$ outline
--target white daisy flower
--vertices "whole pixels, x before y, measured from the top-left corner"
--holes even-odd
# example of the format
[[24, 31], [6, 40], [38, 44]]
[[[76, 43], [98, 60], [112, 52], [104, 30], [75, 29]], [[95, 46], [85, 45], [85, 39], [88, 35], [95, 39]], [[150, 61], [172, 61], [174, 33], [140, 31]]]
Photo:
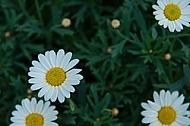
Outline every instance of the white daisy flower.
[[38, 103], [37, 100], [34, 98], [32, 98], [31, 101], [27, 98], [26, 98], [22, 100], [21, 105], [17, 105], [15, 106], [16, 110], [12, 112], [13, 117], [10, 118], [10, 119], [13, 123], [9, 125], [12, 126], [58, 126], [58, 124], [52, 121], [56, 120], [57, 118], [58, 111], [55, 110], [55, 106], [50, 106], [50, 102], [49, 101], [45, 102], [44, 103], [41, 99]]
[[149, 124], [149, 126], [186, 126], [190, 125], [190, 118], [188, 118], [188, 114], [186, 113], [190, 113], [187, 110], [189, 106], [189, 103], [187, 103], [183, 104], [184, 98], [186, 98], [182, 95], [179, 96], [179, 92], [178, 91], [174, 91], [173, 93], [168, 92], [170, 91], [165, 92], [164, 90], [161, 90], [159, 95], [156, 91], [153, 95], [154, 101], [154, 102], [148, 100], [147, 103], [142, 103], [141, 105], [145, 110], [141, 112], [141, 116], [142, 115], [145, 117], [142, 119], [142, 123]]
[[44, 96], [45, 101], [50, 99], [53, 103], [58, 97], [59, 102], [61, 102], [61, 103], [65, 101], [65, 97], [70, 99], [70, 92], [74, 92], [75, 90], [73, 86], [71, 85], [78, 85], [83, 77], [82, 75], [78, 74], [81, 70], [82, 69], [72, 69], [79, 61], [80, 60], [76, 59], [71, 60], [72, 54], [71, 52], [65, 53], [63, 49], [60, 49], [57, 53], [57, 54], [53, 51], [54, 50], [45, 52], [45, 55], [41, 54], [38, 55], [38, 57], [39, 61], [32, 61], [33, 66], [29, 68], [29, 72], [28, 75], [33, 78], [29, 79], [29, 83], [32, 83], [31, 90], [36, 90], [40, 89], [38, 96], [40, 97]]
[[152, 6], [156, 11], [153, 12], [154, 15], [156, 20], [159, 20], [158, 24], [162, 26], [162, 24], [164, 28], [166, 28], [168, 27], [170, 32], [174, 32], [176, 30], [178, 32], [180, 32], [183, 28], [182, 24], [188, 27], [190, 27], [190, 0], [157, 0], [157, 4], [159, 5], [154, 5]]

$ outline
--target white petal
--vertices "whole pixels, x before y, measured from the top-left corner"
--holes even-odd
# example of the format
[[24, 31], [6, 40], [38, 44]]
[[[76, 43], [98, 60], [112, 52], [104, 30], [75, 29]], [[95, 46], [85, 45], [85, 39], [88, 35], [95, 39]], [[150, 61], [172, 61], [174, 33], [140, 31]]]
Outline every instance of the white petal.
[[157, 104], [151, 101], [148, 101], [149, 105], [153, 110], [158, 111], [159, 111], [161, 107]]
[[184, 96], [183, 95], [179, 95], [181, 96], [175, 100], [172, 105], [173, 108], [175, 109], [179, 107], [183, 102], [184, 100]]
[[41, 113], [43, 109], [43, 105], [44, 105], [42, 100], [41, 100], [37, 103], [36, 108], [36, 112], [38, 112], [40, 114]]
[[52, 88], [49, 88], [47, 92], [49, 93], [46, 93], [45, 97], [43, 97], [47, 100], [51, 99], [52, 96], [54, 92], [54, 86], [50, 87]]
[[66, 96], [62, 95], [61, 90], [59, 87], [58, 95], [58, 99], [60, 103], [63, 103], [65, 101], [65, 97]]
[[45, 81], [45, 79], [39, 78], [31, 78], [27, 81], [32, 84], [37, 83], [44, 83]]
[[39, 90], [38, 97], [41, 97], [46, 94], [50, 87], [51, 86], [46, 85], [48, 86], [44, 86], [40, 91]]
[[66, 67], [65, 66], [65, 71], [67, 71], [74, 67], [79, 61], [78, 59], [73, 59], [75, 60], [70, 61]]
[[50, 105], [50, 102], [48, 101], [46, 102], [45, 102], [42, 110], [41, 113], [43, 115], [46, 113]]
[[67, 76], [71, 76], [76, 74], [80, 72], [81, 71], [83, 70], [81, 69], [73, 69], [69, 70], [67, 73], [66, 71], [67, 75]]
[[29, 71], [34, 72], [46, 73], [46, 70], [44, 69], [42, 69], [38, 67], [31, 67], [30, 66]]
[[[43, 54], [39, 54], [38, 57], [39, 60], [43, 67], [47, 69], [45, 70], [49, 70], [51, 67], [51, 66], [47, 58], [47, 56], [46, 58]], [[47, 53], [47, 52], [46, 51], [46, 53]]]
[[31, 108], [31, 104], [29, 100], [30, 99], [25, 98], [27, 99], [22, 100], [21, 102], [23, 109], [24, 109], [28, 112], [26, 113], [32, 113]]
[[156, 121], [154, 122], [153, 122], [148, 126], [163, 126], [160, 122]]
[[71, 78], [72, 79], [67, 78], [69, 79], [66, 79], [64, 83], [66, 83], [70, 85], [77, 85], [81, 82], [79, 80], [75, 80]]
[[39, 62], [34, 60], [33, 62], [32, 60], [32, 64], [33, 66], [45, 71], [46, 70], [48, 70], [46, 68], [41, 65], [41, 63], [39, 63]]
[[156, 104], [159, 104], [157, 105], [161, 107], [162, 106], [159, 95], [158, 94], [156, 91], [154, 91], [153, 96], [153, 98]]
[[187, 104], [184, 104], [180, 106], [177, 108], [176, 109], [177, 113], [180, 114], [184, 115], [187, 110], [189, 106], [189, 103], [185, 103]]
[[44, 87], [45, 86], [47, 85], [43, 83], [38, 83], [40, 84], [33, 84], [30, 88], [32, 91], [40, 89]]
[[36, 98], [32, 98], [31, 101], [31, 108], [30, 108], [32, 112], [36, 112], [36, 108], [37, 102]]
[[31, 77], [41, 78], [41, 79], [45, 78], [44, 75], [46, 75], [38, 72], [30, 72], [27, 74]]
[[56, 55], [55, 51], [51, 50], [50, 53], [50, 63], [52, 67], [55, 67], [56, 65]]
[[189, 6], [189, 0], [177, 0], [180, 1], [179, 5], [178, 6], [182, 9], [185, 7]]
[[54, 102], [55, 102], [58, 96], [58, 87], [56, 86], [55, 85], [53, 95], [51, 97], [51, 101]]
[[145, 109], [148, 110], [152, 109], [149, 105], [149, 104], [143, 102], [142, 104], [141, 102], [141, 106]]
[[162, 90], [160, 92], [160, 99], [161, 107], [165, 106], [165, 102], [164, 104], [165, 101], [164, 98], [165, 100], [165, 92], [166, 91]]
[[64, 70], [65, 68], [68, 64], [71, 59], [72, 55], [71, 51], [70, 53], [69, 51], [68, 54], [67, 52], [63, 59], [61, 63], [61, 66]]
[[65, 84], [63, 84], [63, 86], [66, 90], [70, 92], [74, 92], [75, 90], [73, 86]]
[[155, 117], [155, 119], [158, 115], [159, 114], [155, 111], [151, 110], [146, 110], [148, 111], [142, 111], [141, 114], [146, 117]]
[[158, 0], [157, 3], [159, 6], [160, 7], [161, 7], [163, 11], [165, 7], [165, 6], [164, 2], [162, 0]]
[[61, 65], [62, 60], [65, 55], [65, 53], [63, 49], [61, 49], [57, 52], [56, 63], [56, 67], [60, 67]]
[[172, 104], [171, 101], [172, 103], [171, 98], [171, 94], [168, 90], [165, 95], [165, 104], [166, 106], [170, 106]]
[[24, 110], [22, 106], [18, 105], [15, 106], [15, 107], [19, 112], [20, 113], [23, 115], [28, 115], [28, 113], [25, 109]]
[[60, 86], [61, 93], [65, 96], [63, 97], [70, 98], [70, 94], [69, 91], [68, 91], [62, 86]]
[[146, 117], [142, 119], [142, 122], [146, 124], [147, 123], [151, 123], [156, 121], [158, 119], [154, 117]]

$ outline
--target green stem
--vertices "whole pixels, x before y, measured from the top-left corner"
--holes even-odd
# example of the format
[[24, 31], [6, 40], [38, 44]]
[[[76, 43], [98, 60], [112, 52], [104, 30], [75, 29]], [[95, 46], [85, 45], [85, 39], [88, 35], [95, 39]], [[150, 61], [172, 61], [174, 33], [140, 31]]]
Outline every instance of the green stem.
[[134, 41], [130, 39], [126, 36], [122, 34], [119, 30], [116, 30], [119, 36], [123, 38], [127, 41], [133, 42]]
[[42, 26], [44, 26], [43, 20], [42, 17], [39, 6], [39, 4], [38, 0], [35, 0], [35, 3], [37, 14]]
[[[173, 73], [172, 70], [173, 72], [172, 65], [172, 61], [169, 61], [169, 77], [171, 82], [173, 82]], [[173, 52], [174, 45], [175, 43], [175, 39], [172, 43], [172, 44], [169, 49], [169, 52]], [[171, 57], [172, 57], [172, 56], [171, 55]]]
[[183, 34], [171, 35], [164, 37], [169, 39], [170, 38], [172, 38], [185, 37], [190, 37], [190, 34], [186, 33], [187, 34]]

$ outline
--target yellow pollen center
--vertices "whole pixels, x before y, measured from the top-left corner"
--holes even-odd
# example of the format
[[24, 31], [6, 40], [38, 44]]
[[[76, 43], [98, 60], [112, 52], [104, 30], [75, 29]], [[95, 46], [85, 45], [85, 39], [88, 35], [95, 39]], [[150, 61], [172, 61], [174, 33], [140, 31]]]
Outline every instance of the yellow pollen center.
[[35, 113], [31, 113], [33, 114], [29, 114], [26, 118], [26, 126], [43, 126], [44, 123], [44, 119], [42, 115]]
[[176, 118], [176, 114], [175, 110], [171, 107], [163, 107], [159, 110], [158, 115], [158, 119], [161, 123], [165, 125], [169, 125], [173, 123], [174, 122]]
[[179, 19], [181, 15], [181, 10], [178, 5], [173, 4], [169, 4], [165, 6], [167, 7], [164, 8], [164, 14], [167, 19], [171, 21], [173, 21]]
[[55, 67], [51, 69], [46, 73], [46, 79], [47, 83], [51, 85], [52, 86], [58, 86], [62, 84], [65, 80], [66, 79], [66, 75], [65, 71], [61, 68], [57, 67]]

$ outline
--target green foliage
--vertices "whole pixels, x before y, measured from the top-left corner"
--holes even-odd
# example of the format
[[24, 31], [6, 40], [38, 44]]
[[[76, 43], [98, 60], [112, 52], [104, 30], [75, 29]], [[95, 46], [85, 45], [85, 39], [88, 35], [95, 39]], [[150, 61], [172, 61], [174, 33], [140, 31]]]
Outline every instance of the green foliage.
[[[15, 105], [20, 103], [23, 98], [30, 97], [37, 97], [37, 90], [31, 94], [26, 91], [31, 87], [28, 83], [29, 78], [27, 74], [32, 60], [37, 60], [38, 53], [43, 53], [47, 50], [56, 50], [63, 48], [66, 52], [71, 51], [75, 58], [81, 59], [77, 67], [82, 69], [81, 73], [84, 77], [80, 85], [76, 86], [76, 91], [71, 94], [71, 98], [66, 100], [63, 104], [57, 102], [53, 103], [59, 112], [57, 122], [61, 126], [142, 126], [140, 113], [142, 110], [140, 103], [152, 98], [152, 94], [154, 90], [167, 89], [172, 91], [177, 90], [185, 94], [187, 102], [190, 102], [190, 70], [189, 66], [190, 56], [190, 49], [188, 41], [190, 41], [190, 29], [185, 27], [180, 33], [171, 33], [166, 29], [158, 25], [153, 15], [152, 4], [156, 4], [156, 0], [55, 0], [50, 0], [42, 1], [36, 0], [32, 1], [24, 0], [1, 0], [0, 3], [0, 95], [0, 125], [10, 125], [11, 112], [15, 109]], [[112, 19], [118, 19], [121, 24], [119, 28], [115, 29], [111, 27], [111, 23]], [[69, 18], [71, 21], [71, 26], [64, 28], [61, 24], [63, 18]], [[116, 116], [112, 115], [112, 108], [118, 108], [120, 113]], [[171, 58], [167, 59], [166, 54], [171, 55]]]

